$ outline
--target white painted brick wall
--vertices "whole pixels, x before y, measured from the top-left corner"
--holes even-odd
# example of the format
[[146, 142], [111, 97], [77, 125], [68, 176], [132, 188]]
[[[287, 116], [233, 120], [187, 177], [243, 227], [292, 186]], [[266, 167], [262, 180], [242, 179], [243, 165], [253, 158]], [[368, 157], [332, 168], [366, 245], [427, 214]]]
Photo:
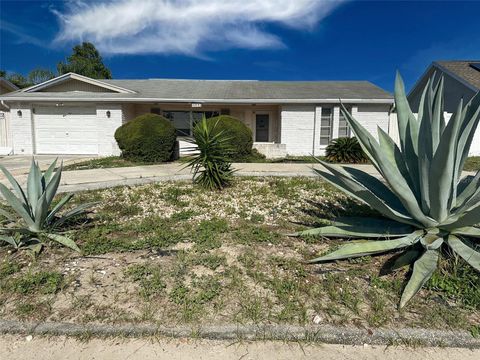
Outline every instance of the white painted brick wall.
[[[98, 125], [97, 125], [99, 144], [99, 155], [103, 156], [116, 155], [120, 155], [120, 150], [114, 137], [116, 129], [122, 125], [123, 119], [123, 110], [121, 104], [96, 104]], [[110, 118], [107, 117], [107, 111], [110, 111]]]
[[296, 156], [307, 155], [311, 155], [313, 148], [313, 135], [315, 106], [311, 105], [283, 105], [281, 109], [281, 143], [286, 145], [286, 151], [288, 155]]
[[359, 104], [356, 114], [354, 114], [355, 119], [361, 123], [377, 140], [378, 136], [377, 126], [381, 127], [384, 131], [388, 133], [389, 129], [389, 105], [365, 104]]
[[[10, 109], [10, 123], [12, 138], [13, 152], [20, 155], [24, 154], [28, 155], [33, 154], [32, 123], [32, 116], [31, 109], [30, 105], [12, 105]], [[19, 116], [18, 114], [19, 109], [23, 115]]]

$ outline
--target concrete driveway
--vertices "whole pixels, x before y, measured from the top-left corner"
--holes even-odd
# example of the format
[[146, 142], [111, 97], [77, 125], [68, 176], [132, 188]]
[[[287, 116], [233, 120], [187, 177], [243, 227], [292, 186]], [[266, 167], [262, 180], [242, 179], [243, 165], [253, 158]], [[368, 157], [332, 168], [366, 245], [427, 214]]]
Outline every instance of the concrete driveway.
[[[20, 174], [27, 173], [31, 165], [32, 155], [13, 155], [11, 156], [0, 157], [0, 164], [2, 165], [13, 174], [16, 175]], [[64, 164], [65, 165], [96, 158], [96, 156], [78, 155], [35, 155], [34, 158], [39, 164], [42, 170], [48, 167], [57, 157], [59, 162], [63, 160]]]

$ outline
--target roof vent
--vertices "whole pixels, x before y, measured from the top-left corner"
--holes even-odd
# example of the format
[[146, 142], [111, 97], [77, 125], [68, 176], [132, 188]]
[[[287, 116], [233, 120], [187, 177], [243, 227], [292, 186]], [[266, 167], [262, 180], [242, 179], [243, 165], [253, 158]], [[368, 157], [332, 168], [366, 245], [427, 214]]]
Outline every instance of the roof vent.
[[478, 63], [470, 63], [470, 66], [475, 69], [475, 70], [480, 71], [480, 62]]

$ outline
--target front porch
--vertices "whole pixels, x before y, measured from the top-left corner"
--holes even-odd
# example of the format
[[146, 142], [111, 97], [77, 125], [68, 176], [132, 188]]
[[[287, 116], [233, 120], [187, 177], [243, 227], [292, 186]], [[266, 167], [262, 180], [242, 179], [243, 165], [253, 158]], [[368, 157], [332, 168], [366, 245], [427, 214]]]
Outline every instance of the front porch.
[[127, 104], [123, 105], [123, 122], [127, 122], [142, 114], [149, 113], [159, 114], [170, 120], [177, 130], [177, 134], [180, 145], [180, 155], [187, 155], [186, 148], [191, 146], [185, 141], [181, 141], [191, 136], [193, 127], [205, 114], [206, 118], [221, 115], [230, 115], [242, 121], [252, 132], [253, 139], [254, 143], [253, 147], [269, 158], [286, 157], [286, 146], [280, 143], [281, 135], [281, 107], [278, 105], [258, 105], [254, 104], [244, 105], [209, 104], [191, 103], [143, 103], [141, 104]]

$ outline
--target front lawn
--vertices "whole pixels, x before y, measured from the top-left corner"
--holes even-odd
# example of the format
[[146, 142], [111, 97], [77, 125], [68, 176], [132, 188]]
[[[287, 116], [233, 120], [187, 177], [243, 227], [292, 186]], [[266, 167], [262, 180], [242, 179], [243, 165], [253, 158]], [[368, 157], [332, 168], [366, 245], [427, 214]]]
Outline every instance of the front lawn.
[[326, 251], [333, 242], [318, 238], [295, 239], [286, 234], [318, 224], [317, 216], [330, 219], [340, 215], [376, 216], [368, 207], [361, 205], [317, 179], [297, 178], [235, 179], [233, 186], [221, 192], [207, 192], [187, 182], [164, 183], [80, 193], [74, 198], [75, 202], [100, 201], [89, 218], [79, 221], [72, 235], [85, 253], [84, 258], [63, 248], [50, 247], [35, 261], [25, 253], [11, 254], [0, 247], [0, 316], [5, 319], [65, 321], [85, 323], [156, 323], [164, 325], [191, 324], [262, 324], [277, 323], [300, 324], [335, 324], [372, 327], [418, 327], [475, 330], [480, 322], [480, 276], [462, 261], [444, 261], [426, 287], [405, 309], [398, 311], [397, 306], [403, 286], [407, 269], [380, 276], [381, 265], [393, 254], [320, 265], [307, 265], [301, 262]]
[[480, 170], [480, 156], [476, 156], [474, 157], [469, 157], [466, 162], [465, 165], [464, 170], [469, 171], [476, 171]]
[[108, 168], [129, 167], [147, 165], [153, 165], [153, 163], [144, 163], [128, 160], [118, 156], [108, 156], [110, 157], [97, 158], [79, 162], [64, 166], [64, 170], [68, 171], [73, 170], [100, 169], [98, 168]]

